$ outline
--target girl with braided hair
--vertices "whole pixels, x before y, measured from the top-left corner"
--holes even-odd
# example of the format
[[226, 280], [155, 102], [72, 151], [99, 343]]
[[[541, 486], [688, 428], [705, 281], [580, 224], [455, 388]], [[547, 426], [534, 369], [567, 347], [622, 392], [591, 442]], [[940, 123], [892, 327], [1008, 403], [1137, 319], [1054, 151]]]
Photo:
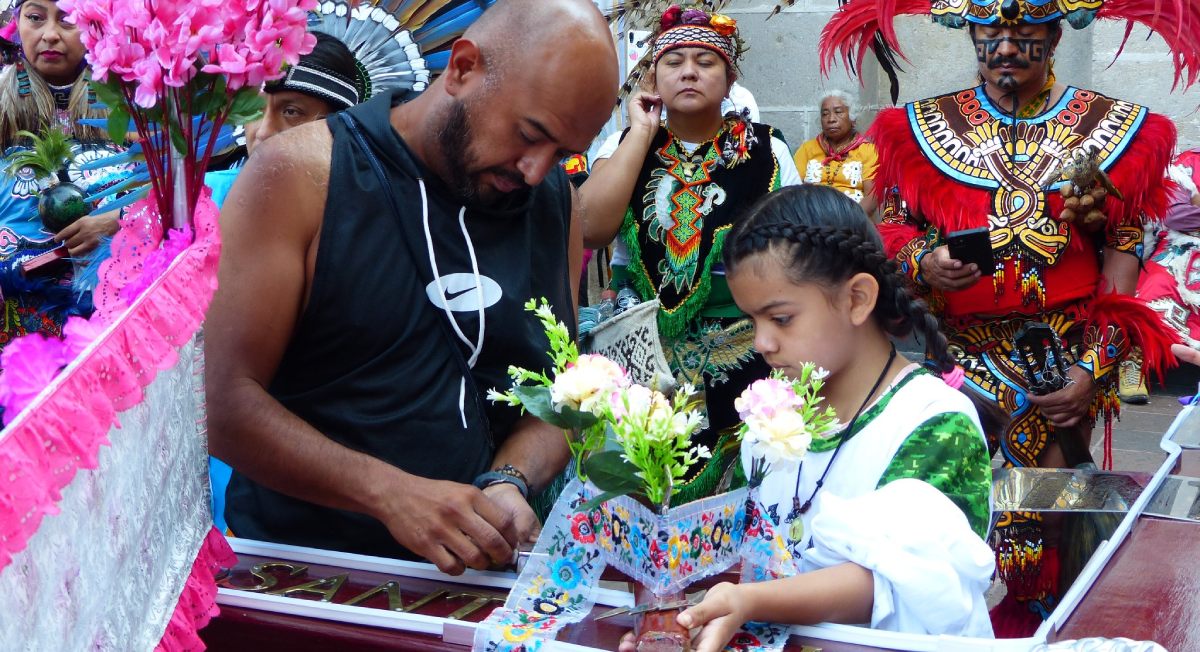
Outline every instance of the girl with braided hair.
[[[705, 626], [694, 647], [700, 652], [720, 650], [745, 620], [808, 624], [830, 621], [904, 632], [991, 637], [992, 633], [984, 596], [994, 568], [994, 557], [984, 540], [991, 517], [989, 453], [977, 413], [968, 397], [949, 386], [940, 373], [954, 368], [944, 338], [926, 307], [903, 287], [869, 219], [854, 201], [832, 188], [809, 185], [785, 188], [760, 199], [729, 235], [723, 257], [734, 300], [754, 321], [755, 345], [771, 366], [797, 375], [803, 362], [813, 362], [829, 372], [823, 393], [845, 427], [827, 438], [816, 439], [798, 467], [772, 466], [761, 483], [759, 498], [794, 554], [799, 575], [760, 583], [720, 584], [709, 591], [702, 602], [679, 615], [679, 623], [687, 627]], [[924, 337], [929, 365], [913, 364], [897, 354], [891, 339], [915, 330]], [[751, 461], [743, 450], [743, 466], [748, 469]]]

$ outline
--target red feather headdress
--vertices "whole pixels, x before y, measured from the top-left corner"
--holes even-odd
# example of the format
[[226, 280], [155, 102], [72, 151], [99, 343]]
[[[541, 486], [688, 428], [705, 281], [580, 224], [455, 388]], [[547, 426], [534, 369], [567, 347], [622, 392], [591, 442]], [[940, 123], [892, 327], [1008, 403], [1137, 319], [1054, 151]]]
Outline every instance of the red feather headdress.
[[[850, 0], [842, 5], [823, 29], [819, 45], [819, 52], [822, 74], [827, 74], [831, 66], [839, 60], [850, 70], [859, 70], [868, 48], [874, 50], [893, 84], [892, 93], [894, 102], [898, 93], [894, 72], [889, 66], [894, 66], [896, 56], [902, 57], [893, 21], [898, 15], [930, 15], [933, 11], [929, 0]], [[1127, 21], [1126, 32], [1117, 56], [1121, 53], [1135, 23], [1141, 24], [1163, 37], [1170, 49], [1175, 70], [1175, 87], [1191, 87], [1200, 75], [1200, 0], [1105, 0], [1095, 16], [1100, 20]]]

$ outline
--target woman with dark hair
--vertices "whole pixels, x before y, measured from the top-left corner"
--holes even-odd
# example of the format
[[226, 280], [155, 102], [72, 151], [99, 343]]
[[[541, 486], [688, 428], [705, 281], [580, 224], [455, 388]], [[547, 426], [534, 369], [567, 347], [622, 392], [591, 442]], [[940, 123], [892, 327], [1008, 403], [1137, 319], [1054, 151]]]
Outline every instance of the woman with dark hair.
[[[827, 437], [817, 438], [799, 465], [772, 464], [759, 489], [759, 498], [795, 557], [799, 575], [765, 582], [716, 585], [699, 604], [678, 615], [680, 625], [704, 628], [694, 645], [697, 650], [719, 650], [745, 621], [806, 624], [836, 622], [904, 632], [991, 637], [992, 631], [984, 597], [995, 562], [985, 539], [991, 517], [991, 470], [985, 437], [971, 400], [945, 383], [939, 373], [954, 368], [936, 320], [902, 285], [875, 229], [858, 204], [833, 188], [808, 185], [780, 190], [759, 201], [729, 235], [724, 253], [729, 285], [737, 304], [753, 319], [756, 348], [772, 367], [796, 376], [804, 363], [814, 363], [828, 372], [822, 394], [844, 426]], [[898, 354], [890, 338], [915, 331], [923, 335], [933, 371]], [[742, 464], [748, 470], [751, 460], [744, 450]]]
[[[81, 124], [84, 118], [104, 118], [107, 114], [88, 87], [89, 77], [79, 32], [53, 0], [20, 0], [13, 9], [13, 22], [0, 32], [0, 39], [15, 38], [20, 59], [0, 72], [0, 151], [5, 159], [30, 148], [32, 141], [20, 132], [43, 134], [52, 127], [67, 133], [75, 160], [67, 169], [68, 179], [90, 195], [127, 178], [128, 165], [83, 171], [79, 165], [120, 152], [103, 130]], [[24, 166], [13, 173], [0, 176], [0, 288], [4, 295], [5, 318], [0, 326], [0, 348], [19, 335], [35, 331], [58, 336], [65, 319], [72, 314], [89, 314], [92, 302], [85, 283], [72, 284], [73, 279], [82, 279], [69, 271], [25, 279], [20, 263], [63, 243], [76, 262], [98, 250], [99, 245], [118, 228], [118, 212], [100, 209], [55, 232], [48, 229], [39, 218], [37, 205], [40, 192], [51, 185], [54, 174], [44, 175]]]
[[[614, 288], [631, 287], [643, 301], [659, 298], [658, 328], [665, 354], [678, 383], [690, 383], [702, 391], [707, 424], [694, 438], [714, 451], [713, 458], [681, 487], [675, 487], [674, 504], [713, 494], [736, 459], [735, 429], [740, 422], [732, 402], [749, 383], [766, 375], [769, 370], [753, 348], [751, 326], [729, 295], [720, 259], [726, 235], [749, 204], [775, 189], [800, 182], [789, 151], [770, 126], [753, 123], [741, 114], [722, 115], [721, 106], [737, 76], [736, 63], [743, 49], [735, 21], [725, 16], [674, 5], [661, 18], [662, 31], [653, 39], [644, 90], [628, 99], [630, 126], [611, 155], [594, 163], [590, 176], [579, 190], [586, 213], [584, 240], [587, 248], [604, 248], [616, 239], [612, 273]], [[667, 119], [659, 124], [664, 107]]]

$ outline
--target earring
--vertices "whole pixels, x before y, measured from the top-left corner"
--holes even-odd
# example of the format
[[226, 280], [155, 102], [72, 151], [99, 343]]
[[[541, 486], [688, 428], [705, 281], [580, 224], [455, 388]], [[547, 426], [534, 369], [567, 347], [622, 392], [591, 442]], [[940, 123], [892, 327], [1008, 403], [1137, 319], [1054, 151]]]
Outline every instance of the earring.
[[23, 61], [19, 61], [15, 64], [18, 68], [16, 73], [18, 96], [23, 98], [31, 95], [31, 85], [27, 70], [24, 65]]

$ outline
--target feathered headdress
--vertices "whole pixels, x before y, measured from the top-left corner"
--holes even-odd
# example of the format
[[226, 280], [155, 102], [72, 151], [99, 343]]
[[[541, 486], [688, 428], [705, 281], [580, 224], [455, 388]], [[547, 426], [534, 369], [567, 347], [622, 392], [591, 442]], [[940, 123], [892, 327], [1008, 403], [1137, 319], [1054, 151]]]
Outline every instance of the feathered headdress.
[[448, 64], [450, 45], [496, 0], [324, 0], [317, 6], [308, 29], [326, 33], [343, 41], [355, 56], [367, 85], [364, 100], [378, 93], [398, 88], [420, 91]]
[[619, 99], [624, 99], [640, 82], [646, 73], [661, 56], [670, 50], [683, 47], [701, 47], [715, 51], [723, 57], [731, 68], [735, 68], [746, 48], [740, 37], [735, 20], [717, 12], [727, 4], [727, 0], [707, 0], [686, 6], [657, 0], [628, 0], [610, 12], [610, 22], [624, 21], [623, 30], [647, 30], [651, 34], [638, 45], [652, 44], [646, 53], [630, 71], [621, 89]]
[[892, 100], [898, 98], [897, 57], [902, 58], [893, 22], [898, 15], [931, 15], [941, 24], [951, 27], [962, 27], [969, 23], [992, 24], [1043, 23], [1064, 19], [1076, 29], [1084, 28], [1097, 19], [1123, 21], [1127, 24], [1119, 55], [1137, 22], [1163, 37], [1172, 53], [1175, 72], [1174, 86], [1191, 87], [1200, 75], [1200, 0], [1019, 0], [873, 0], [850, 0], [843, 3], [823, 30], [819, 46], [822, 73], [827, 74], [833, 63], [839, 60], [851, 71], [860, 70], [867, 49], [872, 49], [890, 79]]

